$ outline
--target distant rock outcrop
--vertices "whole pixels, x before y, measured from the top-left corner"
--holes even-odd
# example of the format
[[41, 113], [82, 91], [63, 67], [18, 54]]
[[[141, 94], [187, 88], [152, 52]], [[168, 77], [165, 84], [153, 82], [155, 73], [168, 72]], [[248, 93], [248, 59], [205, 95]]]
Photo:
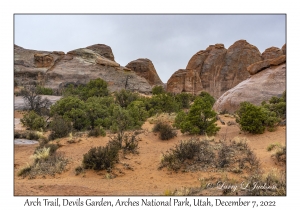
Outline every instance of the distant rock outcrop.
[[187, 92], [190, 93], [199, 93], [203, 89], [199, 75], [196, 71], [197, 70], [189, 69], [178, 69], [180, 70], [176, 71], [168, 81], [167, 86], [167, 91], [175, 93]]
[[271, 66], [276, 66], [286, 62], [286, 57], [285, 55], [281, 55], [281, 56], [273, 58], [274, 59], [268, 59], [254, 63], [247, 67], [247, 71], [252, 75], [253, 75], [265, 69], [270, 67]]
[[139, 76], [134, 72], [127, 68], [122, 66], [114, 61], [114, 57], [110, 48], [105, 45], [93, 45], [86, 48], [77, 49], [66, 53], [56, 51], [52, 52], [30, 50], [14, 45], [14, 79], [19, 84], [30, 82], [34, 82], [56, 90], [59, 92], [62, 88], [69, 84], [84, 84], [93, 79], [100, 78], [107, 82], [111, 91], [117, 91], [123, 88], [144, 93], [151, 93], [152, 88], [146, 79]]
[[[243, 81], [236, 86], [224, 93], [214, 104], [213, 109], [218, 112], [226, 112], [233, 113], [239, 109], [240, 102], [247, 101], [256, 105], [260, 105], [262, 101], [267, 101], [273, 96], [280, 96], [286, 89], [286, 72], [285, 55], [280, 55], [282, 56], [272, 59], [268, 59], [249, 66], [248, 70], [253, 69], [255, 65], [258, 68], [255, 74], [249, 78]], [[263, 63], [266, 62], [270, 64], [266, 69], [264, 65], [259, 65], [259, 63]]]
[[[174, 73], [168, 81], [167, 86], [167, 92], [176, 92], [176, 93], [185, 91], [196, 95], [202, 91], [206, 91], [216, 98], [220, 97], [225, 92], [249, 77], [249, 73], [247, 72], [247, 68], [249, 65], [262, 60], [261, 54], [257, 48], [249, 43], [245, 40], [240, 40], [236, 42], [226, 50], [223, 44], [210, 45], [206, 50], [202, 50], [196, 53], [190, 60], [185, 70], [181, 70], [181, 74], [183, 78], [178, 78], [179, 76], [177, 72]], [[196, 72], [196, 74], [187, 73], [183, 74], [184, 71], [189, 72]], [[192, 85], [188, 81], [193, 81], [192, 84], [193, 88], [187, 87]], [[178, 88], [179, 80], [181, 83]]]
[[108, 46], [103, 44], [94, 44], [96, 45], [92, 45], [87, 47], [86, 48], [91, 50], [104, 57], [112, 61], [116, 61], [114, 59], [114, 57], [111, 47]]
[[163, 83], [159, 77], [153, 64], [152, 61], [146, 58], [139, 58], [139, 59], [132, 61], [125, 66], [126, 68], [130, 69], [136, 73], [138, 75], [144, 78], [148, 81], [150, 85], [155, 86], [153, 85], [158, 85], [163, 86]]
[[276, 47], [269, 47], [271, 48], [267, 48], [262, 54], [262, 56], [263, 60], [276, 58], [282, 55], [283, 55], [283, 51], [280, 49]]

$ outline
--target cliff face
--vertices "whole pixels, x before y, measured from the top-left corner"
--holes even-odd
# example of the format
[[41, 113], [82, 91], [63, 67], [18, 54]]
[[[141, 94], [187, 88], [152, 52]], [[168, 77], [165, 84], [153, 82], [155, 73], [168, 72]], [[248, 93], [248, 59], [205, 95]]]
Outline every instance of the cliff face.
[[[225, 49], [223, 44], [210, 45], [206, 50], [202, 50], [196, 53], [189, 61], [185, 70], [181, 70], [182, 78], [175, 72], [168, 81], [167, 86], [167, 91], [172, 92], [180, 92], [185, 91], [196, 95], [202, 91], [206, 91], [216, 98], [218, 98], [225, 92], [235, 86], [242, 81], [248, 78], [249, 74], [247, 68], [249, 65], [262, 60], [261, 54], [257, 48], [249, 43], [245, 40], [239, 40], [227, 49]], [[190, 83], [185, 81], [193, 81], [193, 88], [189, 88]], [[187, 73], [192, 71], [197, 73], [195, 74], [189, 74]], [[178, 84], [181, 83], [178, 88]]]
[[14, 47], [14, 75], [15, 81], [19, 84], [30, 82], [34, 82], [59, 91], [68, 84], [84, 84], [93, 79], [101, 78], [107, 82], [111, 91], [117, 91], [123, 88], [144, 93], [150, 93], [152, 88], [147, 80], [129, 69], [115, 62], [113, 54], [109, 46], [98, 44], [100, 45], [93, 45], [88, 47], [74, 50], [67, 53], [54, 51], [55, 52], [38, 51], [25, 49], [16, 45]]

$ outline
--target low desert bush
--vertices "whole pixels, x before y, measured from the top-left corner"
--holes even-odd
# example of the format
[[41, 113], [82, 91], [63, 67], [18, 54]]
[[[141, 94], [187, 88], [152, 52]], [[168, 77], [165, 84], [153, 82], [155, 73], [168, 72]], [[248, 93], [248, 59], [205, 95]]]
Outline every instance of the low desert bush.
[[35, 152], [31, 157], [34, 161], [36, 163], [41, 160], [47, 160], [49, 158], [50, 154], [50, 148], [42, 147], [44, 148], [42, 148], [35, 150]]
[[22, 139], [35, 140], [43, 140], [47, 138], [40, 132], [34, 131], [16, 131], [14, 134], [14, 138]]
[[132, 134], [125, 133], [125, 134], [118, 133], [118, 134], [112, 137], [108, 144], [109, 145], [113, 147], [115, 147], [123, 151], [124, 154], [128, 153], [138, 153], [138, 145], [139, 139], [136, 135]]
[[267, 151], [271, 151], [276, 148], [279, 148], [281, 145], [279, 143], [276, 143], [268, 145], [267, 150]]
[[137, 135], [127, 135], [125, 134], [123, 138], [122, 145], [122, 149], [124, 153], [128, 153], [126, 152], [133, 153], [138, 153], [138, 143], [139, 139], [135, 136]]
[[35, 150], [34, 154], [38, 151], [44, 148], [49, 149], [49, 155], [50, 155], [54, 154], [59, 147], [59, 146], [60, 145], [56, 144], [48, 143], [50, 142], [46, 139], [40, 139], [39, 141], [39, 145]]
[[31, 112], [26, 113], [21, 120], [20, 120], [23, 125], [31, 130], [43, 130], [45, 128], [46, 124], [46, 123], [43, 117], [39, 115], [35, 112], [33, 111], [29, 111]]
[[40, 151], [39, 155], [36, 154], [34, 157], [34, 162], [32, 165], [26, 164], [28, 165], [24, 167], [19, 170], [18, 175], [24, 177], [29, 176], [30, 179], [35, 178], [36, 176], [43, 175], [41, 176], [48, 175], [55, 176], [56, 173], [61, 173], [66, 170], [65, 169], [65, 168], [68, 163], [68, 161], [63, 155], [59, 154], [49, 155], [47, 158], [47, 150], [49, 149], [45, 149], [45, 151]]
[[104, 146], [96, 147], [91, 148], [85, 155], [84, 153], [82, 165], [84, 169], [103, 170], [110, 170], [113, 166], [119, 159], [118, 152], [119, 152], [119, 148], [108, 144], [109, 145]]
[[287, 163], [286, 162], [286, 146], [282, 146], [276, 151], [275, 156], [276, 160], [279, 162]]
[[193, 138], [186, 141], [182, 141], [173, 148], [172, 148], [165, 153], [163, 153], [163, 155], [160, 168], [164, 167], [168, 167], [168, 168], [173, 170], [176, 171], [180, 169], [185, 161], [188, 160], [193, 160], [199, 164], [208, 164], [212, 162], [215, 156], [213, 151], [209, 144], [206, 140], [201, 141], [198, 139]]
[[96, 137], [101, 136], [106, 136], [106, 134], [105, 130], [101, 127], [95, 127], [95, 128], [89, 131], [88, 136], [92, 136]]
[[204, 170], [217, 171], [227, 171], [235, 173], [243, 173], [244, 170], [249, 171], [260, 168], [260, 163], [256, 156], [245, 141], [237, 141], [233, 140], [229, 143], [221, 142], [215, 142], [212, 138], [212, 140], [191, 138], [190, 140], [182, 141], [176, 145], [165, 153], [163, 155], [159, 168], [167, 167], [172, 170], [177, 171], [180, 169], [187, 171]]
[[28, 163], [20, 169], [19, 170], [17, 173], [18, 176], [23, 176], [23, 177], [27, 176], [30, 172], [31, 171], [31, 167]]
[[51, 132], [49, 136], [49, 139], [52, 140], [58, 138], [66, 137], [70, 132], [72, 127], [70, 122], [63, 119], [63, 117], [56, 115], [53, 119], [50, 124]]
[[168, 124], [163, 122], [158, 122], [155, 126], [154, 125], [153, 132], [159, 132], [160, 134], [160, 136], [159, 136], [161, 140], [168, 140], [176, 136], [177, 136], [177, 132]]
[[84, 172], [84, 168], [81, 166], [79, 166], [75, 168], [75, 174], [76, 176]]
[[53, 95], [53, 90], [51, 88], [47, 88], [42, 86], [37, 86], [36, 88], [37, 94], [44, 95]]
[[218, 163], [218, 167], [223, 168], [229, 164], [230, 163], [231, 153], [233, 152], [230, 146], [223, 143], [220, 150], [219, 149], [218, 156], [218, 161], [217, 159]]

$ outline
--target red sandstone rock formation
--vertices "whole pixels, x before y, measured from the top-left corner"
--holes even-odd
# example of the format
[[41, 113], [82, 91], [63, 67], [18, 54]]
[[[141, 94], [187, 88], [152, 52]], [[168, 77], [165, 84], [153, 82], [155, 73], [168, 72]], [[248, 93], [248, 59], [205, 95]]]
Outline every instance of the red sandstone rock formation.
[[283, 55], [283, 51], [280, 49], [276, 47], [269, 47], [271, 48], [267, 48], [262, 54], [262, 56], [263, 60], [276, 58], [282, 55]]
[[159, 77], [153, 64], [152, 61], [146, 58], [142, 58], [132, 61], [125, 66], [126, 68], [130, 69], [135, 72], [136, 72], [136, 74], [144, 78], [148, 81], [150, 85], [159, 85], [163, 86], [163, 83]]
[[[261, 55], [258, 49], [244, 40], [240, 40], [236, 42], [226, 50], [223, 44], [210, 45], [206, 50], [202, 50], [196, 53], [190, 60], [185, 70], [181, 70], [179, 75], [178, 71], [173, 74], [168, 81], [167, 86], [167, 92], [174, 92], [178, 93], [184, 91], [196, 94], [202, 91], [206, 91], [216, 98], [220, 97], [225, 92], [249, 77], [249, 73], [247, 71], [247, 67], [251, 64], [262, 60]], [[198, 75], [196, 76], [192, 73], [187, 73], [195, 71]], [[189, 81], [193, 81], [192, 86]], [[180, 78], [181, 74], [184, 78]], [[179, 81], [185, 81], [184, 83]], [[177, 84], [181, 84], [178, 87]]]
[[[178, 69], [180, 70], [176, 71], [168, 81], [167, 86], [167, 91], [171, 92], [176, 93], [186, 92], [194, 94], [198, 94], [203, 90], [201, 82], [199, 75], [196, 70], [192, 69]], [[173, 91], [168, 91], [171, 90]]]

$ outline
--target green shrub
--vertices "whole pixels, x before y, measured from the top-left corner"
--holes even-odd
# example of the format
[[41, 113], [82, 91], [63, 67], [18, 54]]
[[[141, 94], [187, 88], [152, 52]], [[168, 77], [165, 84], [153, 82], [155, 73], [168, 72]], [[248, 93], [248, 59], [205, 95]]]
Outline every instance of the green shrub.
[[209, 102], [211, 105], [212, 107], [214, 105], [215, 101], [214, 97], [212, 96], [208, 93], [204, 91], [200, 93], [199, 96], [200, 97], [205, 101]]
[[75, 96], [79, 97], [80, 93], [82, 90], [84, 86], [82, 85], [78, 85], [71, 84], [67, 85], [67, 86], [63, 88], [62, 93], [63, 96], [66, 97], [71, 96]]
[[185, 120], [187, 115], [184, 111], [179, 111], [176, 116], [175, 121], [173, 125], [175, 127], [179, 129], [181, 128], [181, 122], [182, 124]]
[[239, 122], [242, 131], [247, 131], [250, 133], [263, 133], [265, 130], [264, 120], [266, 119], [266, 116], [261, 107], [258, 107], [248, 102], [242, 102], [240, 105], [240, 109], [238, 110]]
[[[194, 102], [194, 103], [191, 107], [187, 115], [184, 119], [180, 124], [181, 132], [183, 133], [188, 132], [191, 134], [197, 134], [204, 135], [202, 134], [212, 135], [216, 134], [219, 131], [220, 127], [219, 127], [215, 124], [216, 120], [216, 116], [217, 114], [216, 112], [212, 110], [212, 105], [210, 100], [208, 100], [204, 97], [197, 97]], [[183, 114], [180, 115], [183, 116]]]
[[86, 105], [83, 101], [76, 97], [72, 96], [68, 96], [68, 97], [63, 98], [56, 102], [51, 108], [50, 112], [52, 116], [57, 115], [59, 115], [63, 117], [65, 121], [68, 121], [72, 123], [74, 129], [79, 130], [84, 130], [88, 127], [89, 127], [91, 122], [90, 122], [88, 114], [86, 111]]
[[259, 133], [263, 133], [267, 126], [269, 129], [273, 129], [280, 120], [276, 115], [276, 113], [268, 110], [267, 108], [259, 106], [256, 106], [248, 102], [243, 102], [240, 104], [240, 108], [237, 112], [237, 113], [239, 117], [239, 122], [242, 131], [246, 131], [250, 133], [258, 134]]
[[57, 101], [54, 105], [51, 106], [50, 112], [52, 116], [57, 115], [63, 116], [67, 113], [73, 110], [73, 109], [78, 110], [76, 109], [83, 110], [85, 109], [85, 103], [77, 97], [73, 96], [69, 96], [67, 97], [61, 98], [61, 99]]
[[279, 118], [285, 119], [286, 117], [286, 91], [284, 91], [281, 97], [277, 97], [273, 96], [269, 101], [268, 103], [264, 101], [263, 103], [262, 101], [262, 107], [275, 114], [273, 114], [273, 115]]
[[139, 128], [141, 125], [137, 119], [131, 116], [129, 111], [117, 106], [115, 107], [114, 107], [111, 119], [112, 119], [112, 124], [111, 128], [110, 128], [112, 132], [118, 132], [122, 133], [127, 130]]
[[181, 94], [176, 94], [175, 97], [176, 102], [179, 104], [181, 110], [182, 109], [188, 109], [190, 106], [190, 104], [193, 99], [193, 95], [188, 93], [179, 93]]
[[119, 150], [119, 148], [108, 144], [104, 147], [94, 147], [89, 150], [88, 153], [84, 154], [82, 164], [84, 169], [103, 170], [105, 169], [109, 171], [118, 160], [119, 158], [118, 154]]
[[152, 93], [153, 95], [157, 95], [166, 93], [166, 92], [163, 86], [154, 86], [152, 89]]
[[114, 108], [117, 107], [117, 106], [114, 101], [113, 97], [107, 96], [103, 97], [92, 97], [88, 98], [85, 104], [85, 109], [84, 109], [87, 114], [91, 127], [93, 128], [96, 126], [100, 126], [107, 129], [112, 125], [112, 116]]
[[63, 115], [63, 117], [66, 121], [70, 121], [73, 125], [73, 128], [79, 131], [85, 130], [90, 126], [90, 122], [86, 111], [81, 109], [72, 109], [71, 111], [67, 112]]
[[160, 139], [163, 140], [168, 140], [176, 136], [177, 136], [177, 134], [169, 124], [161, 122], [159, 122], [154, 126], [153, 131], [154, 132], [159, 132], [160, 134]]
[[108, 86], [107, 82], [99, 78], [98, 79], [92, 80], [90, 80], [86, 85], [82, 85], [74, 86], [72, 83], [63, 90], [63, 95], [66, 96], [76, 96], [85, 101], [86, 100], [90, 97], [96, 96], [97, 97], [109, 96]]
[[107, 96], [109, 95], [108, 86], [107, 82], [101, 79], [101, 78], [97, 78], [99, 79], [92, 80], [86, 84], [86, 85], [83, 89], [81, 96], [82, 99], [84, 100], [88, 99], [88, 98], [93, 96], [102, 97]]
[[45, 128], [46, 124], [46, 123], [43, 117], [39, 115], [35, 112], [33, 111], [29, 111], [31, 112], [26, 113], [21, 120], [20, 120], [23, 125], [32, 130], [43, 130]]
[[106, 134], [105, 130], [101, 127], [95, 127], [95, 128], [89, 131], [88, 136], [92, 136], [96, 137], [101, 136], [106, 136]]
[[149, 114], [146, 109], [145, 105], [143, 101], [142, 101], [137, 100], [132, 102], [128, 105], [127, 110], [128, 110], [130, 115], [134, 120], [136, 122], [137, 122], [136, 124], [142, 125], [146, 120], [149, 116]]
[[139, 98], [138, 94], [133, 92], [129, 90], [122, 89], [121, 91], [115, 93], [114, 96], [115, 94], [116, 103], [120, 105], [122, 108], [126, 108], [130, 103], [138, 99]]
[[53, 95], [53, 90], [51, 88], [47, 88], [42, 86], [37, 86], [37, 94], [44, 95]]
[[49, 138], [50, 139], [62, 138], [68, 136], [68, 135], [71, 131], [71, 124], [70, 122], [63, 119], [63, 117], [56, 115], [53, 119], [50, 124], [51, 132]]
[[175, 97], [176, 96], [172, 96], [169, 94], [161, 94], [157, 95], [154, 95], [152, 98], [148, 99], [147, 110], [153, 109], [153, 113], [151, 113], [151, 115], [162, 112], [165, 112], [170, 113], [179, 111], [180, 108], [178, 103], [176, 102]]

